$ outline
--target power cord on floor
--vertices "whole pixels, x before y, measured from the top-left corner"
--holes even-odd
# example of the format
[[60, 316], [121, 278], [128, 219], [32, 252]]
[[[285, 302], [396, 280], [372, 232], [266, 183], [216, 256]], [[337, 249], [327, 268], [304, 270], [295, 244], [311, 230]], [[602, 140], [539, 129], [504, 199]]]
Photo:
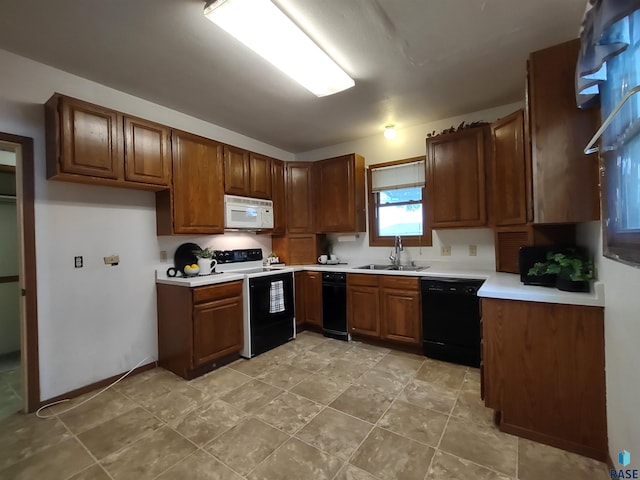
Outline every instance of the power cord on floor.
[[137, 368], [146, 361], [153, 358], [149, 356], [143, 359], [137, 364], [119, 378], [109, 385], [104, 388], [100, 391], [83, 401], [67, 409], [62, 411], [55, 414], [47, 415], [41, 415], [40, 412], [45, 409], [50, 407], [62, 403], [67, 402], [71, 399], [65, 399], [50, 403], [39, 408], [35, 413], [36, 417], [43, 419], [47, 419], [52, 418], [58, 415], [66, 413], [75, 409], [95, 398], [114, 386], [115, 385], [133, 372]]

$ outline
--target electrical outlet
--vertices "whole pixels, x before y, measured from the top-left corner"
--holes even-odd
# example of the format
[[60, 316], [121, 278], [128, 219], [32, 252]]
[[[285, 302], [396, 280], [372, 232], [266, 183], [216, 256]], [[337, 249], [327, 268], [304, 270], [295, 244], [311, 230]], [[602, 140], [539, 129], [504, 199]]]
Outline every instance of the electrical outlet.
[[74, 259], [75, 268], [82, 268], [83, 266], [83, 257], [81, 256], [75, 256]]
[[469, 245], [469, 256], [477, 256], [477, 245]]
[[111, 256], [103, 257], [104, 261], [105, 264], [114, 266], [119, 264], [119, 256], [117, 255], [113, 255]]
[[160, 253], [160, 260], [163, 261], [167, 261], [168, 259], [168, 255], [166, 250], [161, 250]]
[[446, 245], [442, 245], [444, 246], [441, 246], [441, 256], [451, 256], [451, 246]]

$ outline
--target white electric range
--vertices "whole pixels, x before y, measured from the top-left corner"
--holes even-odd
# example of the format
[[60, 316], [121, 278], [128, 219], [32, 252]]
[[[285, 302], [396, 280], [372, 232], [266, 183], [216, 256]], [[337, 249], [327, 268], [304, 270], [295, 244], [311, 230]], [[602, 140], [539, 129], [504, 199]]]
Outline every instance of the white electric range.
[[226, 275], [241, 275], [245, 277], [243, 288], [244, 316], [244, 345], [241, 355], [246, 358], [251, 358], [294, 339], [296, 334], [294, 312], [294, 284], [293, 269], [277, 267], [264, 267], [262, 263], [263, 258], [261, 249], [246, 249], [242, 250], [216, 251], [215, 257], [218, 262], [215, 272], [220, 272], [222, 277]]

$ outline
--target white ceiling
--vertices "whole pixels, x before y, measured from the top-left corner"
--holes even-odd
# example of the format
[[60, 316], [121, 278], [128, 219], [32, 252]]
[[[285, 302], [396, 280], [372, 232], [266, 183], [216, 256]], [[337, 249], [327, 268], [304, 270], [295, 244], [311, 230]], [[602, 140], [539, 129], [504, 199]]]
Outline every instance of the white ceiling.
[[353, 89], [319, 99], [224, 33], [202, 15], [204, 0], [1, 0], [0, 5], [0, 48], [13, 52], [227, 128], [292, 152], [300, 152], [380, 133], [387, 122], [402, 128], [521, 100], [524, 92], [525, 64], [528, 53], [576, 37], [587, 0], [274, 0], [332, 57], [356, 80]]

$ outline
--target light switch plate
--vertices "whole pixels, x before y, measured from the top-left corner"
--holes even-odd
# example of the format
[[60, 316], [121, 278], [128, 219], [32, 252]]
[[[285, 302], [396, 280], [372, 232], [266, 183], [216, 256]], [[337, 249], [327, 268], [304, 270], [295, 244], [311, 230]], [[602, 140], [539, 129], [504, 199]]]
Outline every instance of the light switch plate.
[[443, 245], [442, 247], [441, 245], [441, 256], [451, 256], [451, 246], [447, 245]]

